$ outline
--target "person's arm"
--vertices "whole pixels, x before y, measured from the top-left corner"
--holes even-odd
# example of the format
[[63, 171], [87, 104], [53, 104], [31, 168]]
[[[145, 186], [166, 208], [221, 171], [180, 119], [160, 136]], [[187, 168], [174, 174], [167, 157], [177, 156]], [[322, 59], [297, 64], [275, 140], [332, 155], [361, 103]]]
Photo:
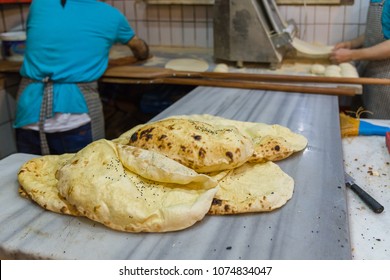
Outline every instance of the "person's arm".
[[363, 45], [364, 40], [365, 36], [363, 35], [360, 36], [356, 38], [351, 40], [338, 43], [335, 45], [334, 50], [342, 48], [349, 49], [356, 49], [362, 47]]
[[330, 56], [330, 60], [334, 63], [339, 63], [351, 61], [362, 60], [381, 60], [390, 58], [390, 39], [371, 47], [358, 49], [347, 49], [343, 48], [339, 49], [334, 49]]
[[136, 36], [134, 36], [127, 44], [133, 53], [136, 58], [140, 60], [144, 60], [148, 58], [149, 56], [149, 48], [145, 41]]

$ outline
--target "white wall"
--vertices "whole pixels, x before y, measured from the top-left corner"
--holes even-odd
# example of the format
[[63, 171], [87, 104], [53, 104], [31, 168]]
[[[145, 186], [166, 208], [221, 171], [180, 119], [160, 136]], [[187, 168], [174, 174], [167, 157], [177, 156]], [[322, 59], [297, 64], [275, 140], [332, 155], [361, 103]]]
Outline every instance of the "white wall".
[[[152, 45], [159, 46], [202, 47], [213, 48], [213, 8], [209, 5], [151, 5], [147, 6], [145, 3], [135, 0], [112, 0], [106, 2], [116, 7], [124, 13], [139, 36], [145, 39]], [[307, 7], [301, 6], [279, 6], [280, 13], [286, 20], [293, 19], [297, 24], [300, 31], [301, 39], [310, 42], [315, 42], [325, 44], [334, 44], [340, 41], [353, 38], [363, 33], [365, 29], [366, 16], [369, 0], [355, 0], [355, 4], [351, 6], [332, 6], [320, 5], [316, 6], [308, 5]]]
[[[213, 44], [213, 9], [211, 5], [147, 5], [143, 2], [138, 0], [107, 0], [105, 2], [117, 8], [124, 13], [139, 36], [147, 40], [150, 44], [155, 46], [206, 47], [211, 48]], [[351, 6], [329, 6], [325, 5], [311, 6], [278, 6], [281, 13], [285, 20], [292, 19], [298, 24], [302, 39], [309, 42], [316, 42], [326, 44], [333, 44], [341, 40], [350, 39], [363, 33], [365, 29], [366, 16], [369, 0], [355, 0], [355, 4]], [[18, 4], [6, 5], [2, 4], [0, 8], [0, 32], [10, 31], [14, 28], [19, 28], [25, 23], [28, 12], [28, 4]]]

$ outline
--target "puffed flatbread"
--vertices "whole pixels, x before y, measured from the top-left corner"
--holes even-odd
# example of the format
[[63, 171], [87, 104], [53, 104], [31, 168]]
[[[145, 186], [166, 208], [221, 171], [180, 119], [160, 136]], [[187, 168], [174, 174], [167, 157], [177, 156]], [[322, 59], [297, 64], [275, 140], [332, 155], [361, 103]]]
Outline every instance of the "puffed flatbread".
[[[217, 182], [211, 178], [204, 175], [200, 175], [185, 167], [177, 168], [178, 163], [166, 157], [157, 156], [154, 151], [144, 151], [144, 161], [145, 154], [149, 154], [149, 168], [156, 169], [149, 172], [144, 172], [150, 179], [145, 178], [129, 170], [126, 166], [132, 165], [133, 157], [137, 155], [136, 149], [128, 149], [106, 140], [100, 140], [92, 143], [76, 154], [69, 163], [64, 165], [57, 173], [59, 192], [66, 200], [77, 208], [80, 213], [95, 221], [117, 230], [131, 232], [161, 232], [181, 230], [190, 226], [203, 219], [210, 207], [213, 198], [217, 190]], [[162, 166], [165, 170], [161, 172], [156, 171]], [[166, 178], [166, 174], [173, 174], [173, 176]], [[130, 151], [131, 155], [125, 155]], [[158, 182], [161, 178], [164, 182]], [[172, 181], [167, 183], [167, 179]]]
[[295, 181], [272, 162], [286, 158], [295, 152], [303, 150], [308, 143], [305, 137], [282, 126], [231, 120], [210, 115], [189, 115], [187, 116], [174, 116], [158, 121], [136, 126], [112, 141], [102, 139], [94, 142], [75, 154], [66, 154], [58, 156], [44, 156], [27, 161], [21, 168], [18, 175], [20, 186], [19, 192], [21, 196], [28, 197], [44, 208], [54, 212], [72, 215], [81, 215], [114, 229], [129, 232], [162, 232], [182, 230], [195, 224], [207, 215], [224, 215], [254, 212], [269, 212], [281, 207], [292, 197]]
[[65, 154], [61, 155], [51, 155], [34, 158], [24, 163], [21, 167], [18, 173], [18, 180], [20, 185], [19, 192], [21, 196], [28, 197], [42, 207], [53, 212], [71, 215], [80, 215], [80, 213], [70, 204], [59, 195], [57, 187], [58, 181], [55, 176], [57, 171], [73, 157], [73, 154]]
[[[200, 173], [219, 171], [236, 168], [246, 162], [252, 156], [254, 152], [252, 140], [241, 133], [236, 127], [222, 124], [212, 124], [195, 120], [182, 118], [170, 118], [143, 125], [131, 134], [127, 133], [127, 145], [138, 147], [148, 150], [152, 150], [164, 155]], [[122, 139], [126, 136], [121, 136]]]
[[213, 215], [220, 215], [237, 214], [253, 212], [269, 212], [281, 207], [292, 197], [294, 188], [294, 181], [291, 177], [281, 170], [279, 166], [272, 162], [267, 162], [263, 163], [247, 163], [231, 171], [225, 176], [219, 179], [219, 188], [213, 200], [213, 202], [208, 214]]
[[208, 176], [203, 174], [199, 174], [194, 171], [175, 161], [167, 159], [167, 157], [156, 152], [146, 150], [136, 147], [120, 144], [116, 144], [117, 153], [122, 165], [130, 171], [147, 179], [159, 182], [181, 184], [199, 183], [199, 187], [208, 189], [216, 186], [217, 181], [213, 180]]
[[278, 161], [286, 158], [296, 152], [303, 150], [307, 145], [308, 141], [303, 135], [293, 132], [288, 128], [280, 125], [274, 124], [271, 125], [263, 123], [247, 122], [228, 119], [207, 114], [201, 115], [189, 115], [175, 116], [175, 118], [187, 118], [198, 121], [208, 123], [212, 125], [219, 125], [232, 126], [236, 127], [241, 134], [252, 140], [254, 149], [254, 153], [248, 160], [248, 162], [252, 162], [259, 163], [267, 161]]

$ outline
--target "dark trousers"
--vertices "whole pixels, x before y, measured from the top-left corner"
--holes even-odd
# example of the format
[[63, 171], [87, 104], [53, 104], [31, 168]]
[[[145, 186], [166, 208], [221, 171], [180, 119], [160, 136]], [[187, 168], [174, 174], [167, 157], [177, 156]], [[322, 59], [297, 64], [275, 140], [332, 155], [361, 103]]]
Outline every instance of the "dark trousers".
[[[46, 133], [46, 136], [50, 151], [50, 154], [54, 154], [75, 153], [83, 148], [92, 142], [91, 122], [82, 126], [68, 131], [52, 133]], [[18, 152], [23, 153], [36, 154], [41, 155], [40, 139], [38, 131], [27, 129], [23, 129], [19, 128], [15, 130], [16, 134], [16, 141]]]

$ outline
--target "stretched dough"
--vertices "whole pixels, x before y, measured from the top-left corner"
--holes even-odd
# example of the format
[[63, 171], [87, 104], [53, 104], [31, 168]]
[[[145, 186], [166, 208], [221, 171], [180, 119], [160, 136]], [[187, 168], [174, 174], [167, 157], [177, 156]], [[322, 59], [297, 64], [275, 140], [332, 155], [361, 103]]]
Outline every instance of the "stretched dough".
[[209, 66], [209, 65], [206, 61], [198, 59], [187, 58], [183, 58], [181, 59], [173, 59], [167, 62], [165, 66], [165, 68], [166, 68], [178, 71], [202, 72], [208, 70]]
[[318, 45], [314, 44], [303, 41], [297, 38], [294, 38], [292, 42], [292, 46], [298, 51], [298, 56], [304, 56], [313, 58], [324, 57], [328, 57], [331, 52], [334, 46]]

